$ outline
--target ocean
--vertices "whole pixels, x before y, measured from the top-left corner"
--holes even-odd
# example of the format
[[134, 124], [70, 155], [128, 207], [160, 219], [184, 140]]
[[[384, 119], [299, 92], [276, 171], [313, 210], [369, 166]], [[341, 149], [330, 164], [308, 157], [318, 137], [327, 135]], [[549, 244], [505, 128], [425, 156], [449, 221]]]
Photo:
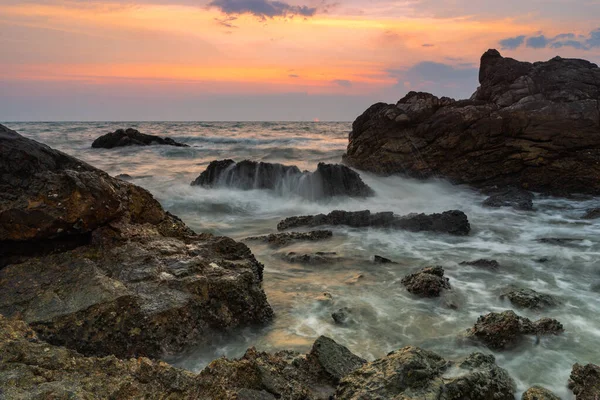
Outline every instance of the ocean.
[[[562, 305], [544, 312], [514, 310], [533, 320], [543, 317], [557, 318], [566, 328], [561, 336], [531, 338], [514, 350], [493, 353], [497, 361], [517, 381], [519, 393], [537, 383], [565, 398], [572, 396], [566, 385], [573, 363], [599, 362], [600, 348], [600, 220], [581, 220], [586, 209], [600, 206], [598, 197], [575, 200], [535, 196], [535, 212], [483, 208], [485, 196], [467, 187], [450, 185], [442, 180], [418, 181], [397, 176], [382, 177], [359, 171], [363, 180], [375, 190], [376, 196], [365, 199], [337, 198], [313, 202], [293, 193], [196, 187], [189, 185], [212, 160], [225, 159], [277, 162], [313, 171], [319, 162], [339, 163], [345, 150], [351, 123], [307, 122], [92, 122], [4, 123], [25, 136], [77, 157], [112, 175], [129, 174], [132, 182], [149, 190], [164, 206], [197, 232], [209, 232], [237, 239], [276, 232], [277, 222], [285, 217], [342, 210], [392, 211], [401, 214], [459, 209], [468, 215], [473, 231], [466, 237], [372, 229], [335, 228], [332, 240], [294, 244], [279, 250], [257, 242], [246, 242], [260, 262], [265, 265], [264, 288], [277, 316], [268, 327], [247, 329], [228, 336], [215, 338], [212, 346], [188, 349], [185, 353], [166, 358], [171, 363], [197, 372], [218, 356], [240, 357], [250, 345], [266, 351], [288, 349], [306, 352], [318, 335], [327, 335], [369, 361], [406, 345], [422, 346], [448, 359], [487, 349], [458, 340], [458, 334], [472, 326], [480, 315], [515, 308], [498, 296], [510, 286], [529, 288], [556, 296]], [[418, 299], [406, 292], [400, 282], [402, 277], [423, 267], [442, 265], [453, 289], [451, 301], [457, 309], [449, 308], [445, 299]], [[162, 146], [92, 149], [91, 142], [101, 134], [128, 127], [188, 144], [189, 148]], [[289, 264], [282, 257], [289, 252], [310, 253], [321, 251], [338, 253], [339, 262], [321, 265]], [[353, 323], [343, 326], [335, 324], [330, 314], [342, 307], [352, 308]], [[483, 258], [497, 260], [501, 267], [496, 271], [458, 264]], [[574, 238], [561, 245], [539, 242], [541, 238]], [[397, 264], [374, 264], [373, 255], [389, 258]]]

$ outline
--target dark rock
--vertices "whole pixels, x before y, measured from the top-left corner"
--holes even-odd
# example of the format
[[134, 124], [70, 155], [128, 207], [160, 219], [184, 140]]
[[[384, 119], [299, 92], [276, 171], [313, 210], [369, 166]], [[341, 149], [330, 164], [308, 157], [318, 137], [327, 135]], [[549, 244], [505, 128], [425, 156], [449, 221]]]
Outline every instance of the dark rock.
[[212, 161], [205, 171], [195, 180], [190, 184], [194, 186], [215, 187], [231, 187], [243, 190], [262, 189], [272, 190], [282, 195], [292, 193], [313, 200], [335, 196], [368, 197], [374, 194], [373, 190], [363, 182], [358, 173], [343, 165], [319, 163], [316, 172], [300, 171], [296, 166], [250, 161], [246, 160], [237, 163], [232, 160]]
[[588, 219], [586, 220], [596, 219], [600, 218], [600, 208], [596, 208], [588, 210], [587, 210], [585, 214], [583, 215], [582, 219]]
[[583, 60], [555, 58], [546, 62], [528, 63], [502, 57], [496, 50], [490, 50], [481, 57], [480, 87], [470, 100], [455, 101], [425, 93], [410, 92], [395, 105], [380, 103], [373, 105], [354, 121], [344, 162], [348, 165], [364, 170], [382, 174], [404, 174], [417, 178], [444, 177], [455, 183], [469, 184], [481, 188], [496, 186], [502, 188], [511, 186], [538, 192], [562, 195], [577, 193], [597, 195], [600, 191], [600, 70], [596, 65]]
[[406, 347], [390, 353], [386, 357], [366, 364], [343, 378], [337, 388], [335, 398], [341, 400], [382, 399], [459, 399], [482, 400], [494, 399], [499, 400], [514, 400], [515, 384], [506, 371], [496, 365], [494, 356], [474, 353], [461, 361], [450, 363], [435, 353], [415, 347]]
[[324, 336], [320, 336], [314, 343], [312, 348], [307, 357], [308, 362], [319, 367], [323, 372], [334, 384], [338, 384], [343, 377], [362, 366], [367, 361], [351, 353], [347, 348]]
[[522, 395], [521, 400], [561, 400], [560, 398], [550, 391], [540, 386], [534, 386], [525, 391]]
[[332, 237], [332, 231], [328, 230], [314, 230], [316, 231], [304, 232], [286, 232], [245, 238], [244, 241], [260, 241], [275, 247], [283, 247], [295, 241], [318, 241], [328, 239]]
[[159, 145], [169, 145], [179, 147], [189, 147], [188, 145], [177, 142], [170, 138], [162, 138], [157, 136], [140, 133], [138, 130], [131, 128], [125, 130], [121, 129], [111, 133], [98, 137], [92, 144], [92, 148], [104, 148], [109, 149], [117, 147], [131, 146], [133, 145], [144, 146], [156, 144]]
[[444, 289], [451, 289], [448, 278], [444, 277], [444, 270], [440, 265], [435, 267], [430, 267], [422, 269], [416, 273], [405, 276], [400, 282], [406, 287], [409, 292], [422, 297], [439, 297]]
[[520, 308], [535, 309], [539, 310], [554, 307], [560, 304], [553, 296], [544, 293], [540, 293], [530, 289], [513, 289], [503, 293], [500, 297], [501, 299], [506, 298], [514, 305]]
[[461, 265], [467, 265], [492, 270], [494, 271], [499, 269], [500, 265], [496, 260], [482, 259], [477, 259], [479, 260], [471, 261], [465, 261], [458, 263]]
[[270, 393], [264, 390], [255, 390], [243, 388], [237, 392], [236, 400], [276, 400], [276, 397]]
[[397, 263], [389, 259], [378, 255], [374, 255], [374, 259], [373, 262], [377, 264], [395, 264]]
[[575, 244], [574, 243], [582, 241], [584, 239], [572, 238], [541, 238], [537, 240], [537, 241], [541, 243], [560, 246], [572, 246]]
[[350, 320], [350, 316], [352, 312], [350, 308], [346, 307], [344, 307], [339, 309], [335, 312], [331, 314], [332, 318], [336, 324], [340, 325], [344, 325], [348, 323]]
[[529, 211], [533, 210], [533, 200], [534, 196], [531, 192], [521, 189], [511, 187], [500, 191], [495, 192], [483, 202], [484, 206], [493, 208], [506, 207], [511, 207], [517, 210]]
[[600, 395], [600, 366], [593, 364], [588, 364], [584, 366], [579, 364], [574, 364], [570, 376], [569, 387], [575, 395], [575, 400], [597, 400]]
[[535, 261], [539, 263], [545, 263], [549, 261], [549, 258], [545, 257], [540, 257], [542, 258], [538, 258], [533, 261]]
[[133, 179], [131, 175], [127, 174], [118, 174], [120, 175], [116, 175], [115, 178], [123, 180], [129, 180]]
[[526, 318], [516, 315], [513, 311], [509, 310], [501, 313], [490, 313], [479, 317], [474, 327], [466, 330], [466, 337], [478, 341], [495, 350], [500, 350], [513, 347], [526, 335], [555, 335], [563, 332], [563, 326], [557, 321], [552, 319], [546, 318], [533, 322]]
[[0, 271], [0, 313], [10, 317], [18, 316], [28, 322], [41, 338], [53, 344], [66, 346], [86, 355], [148, 356], [157, 357], [166, 352], [176, 352], [189, 345], [206, 342], [215, 334], [270, 321], [274, 315], [261, 286], [263, 267], [246, 246], [231, 239], [207, 234], [197, 235], [175, 216], [163, 210], [159, 203], [146, 190], [108, 175], [78, 160], [4, 128], [0, 135], [0, 256], [4, 267]]
[[470, 230], [470, 225], [466, 216], [463, 212], [455, 210], [444, 212], [440, 214], [411, 214], [404, 216], [398, 216], [391, 212], [381, 212], [372, 214], [369, 210], [352, 212], [335, 210], [326, 215], [324, 214], [290, 217], [279, 222], [277, 228], [279, 231], [301, 227], [311, 227], [327, 225], [332, 226], [342, 225], [357, 228], [371, 227], [406, 230], [415, 232], [426, 231], [446, 233], [457, 235], [467, 235]]
[[299, 254], [295, 252], [289, 252], [283, 257], [287, 262], [295, 264], [320, 265], [334, 263], [340, 261], [341, 257], [337, 257], [337, 253], [333, 252], [325, 252], [307, 253]]

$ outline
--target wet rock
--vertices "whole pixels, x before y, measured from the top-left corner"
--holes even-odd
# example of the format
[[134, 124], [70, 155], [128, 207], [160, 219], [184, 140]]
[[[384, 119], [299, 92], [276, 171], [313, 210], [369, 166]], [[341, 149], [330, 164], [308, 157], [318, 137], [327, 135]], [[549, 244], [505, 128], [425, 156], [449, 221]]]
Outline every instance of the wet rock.
[[389, 259], [378, 255], [374, 255], [374, 257], [373, 262], [377, 264], [395, 264], [397, 263]]
[[550, 259], [546, 257], [540, 257], [542, 258], [538, 258], [533, 261], [535, 261], [539, 263], [545, 263], [549, 261]]
[[466, 331], [466, 337], [470, 339], [478, 341], [495, 350], [500, 350], [513, 347], [526, 335], [556, 335], [562, 333], [564, 329], [561, 323], [553, 319], [544, 318], [534, 322], [526, 318], [516, 315], [511, 309], [500, 313], [490, 313], [480, 317], [474, 326]]
[[318, 366], [331, 382], [337, 385], [343, 377], [362, 366], [367, 361], [351, 353], [347, 348], [324, 336], [320, 336], [314, 343], [312, 348], [307, 357], [307, 361], [314, 366]]
[[554, 58], [546, 62], [526, 63], [502, 57], [497, 50], [488, 50], [481, 58], [479, 88], [470, 100], [455, 101], [425, 93], [410, 92], [396, 104], [376, 103], [354, 121], [344, 162], [359, 169], [381, 174], [403, 174], [419, 179], [434, 177], [444, 177], [455, 183], [468, 184], [478, 187], [516, 187], [537, 192], [564, 195], [573, 193], [600, 194], [600, 70], [595, 64], [582, 60]]
[[496, 365], [494, 356], [475, 353], [457, 362], [447, 361], [435, 353], [415, 347], [409, 346], [389, 354], [383, 358], [366, 364], [343, 378], [336, 391], [336, 399], [343, 400], [376, 399], [461, 399], [482, 400], [494, 399], [501, 400], [514, 400], [515, 384], [506, 371]]
[[132, 146], [132, 145], [143, 146], [158, 144], [156, 145], [169, 145], [179, 147], [189, 147], [187, 144], [179, 143], [170, 138], [162, 138], [157, 136], [140, 133], [137, 129], [129, 128], [127, 129], [118, 129], [117, 131], [98, 137], [92, 144], [92, 148], [104, 148], [109, 149], [117, 147]]
[[483, 205], [490, 208], [511, 207], [517, 210], [529, 211], [533, 210], [533, 200], [534, 196], [532, 192], [512, 187], [493, 192], [493, 194], [484, 201]]
[[569, 387], [575, 396], [575, 400], [597, 400], [600, 395], [600, 366], [593, 364], [588, 364], [584, 366], [579, 364], [574, 364], [569, 381]]
[[534, 386], [525, 391], [522, 395], [521, 400], [561, 400], [560, 398], [550, 391], [540, 386]]
[[411, 214], [404, 216], [398, 216], [391, 212], [372, 213], [368, 210], [352, 212], [335, 210], [326, 215], [324, 214], [290, 217], [279, 222], [277, 229], [281, 231], [300, 227], [333, 226], [347, 226], [357, 228], [371, 227], [406, 230], [416, 232], [427, 231], [453, 234], [458, 235], [467, 235], [471, 229], [466, 215], [462, 212], [455, 210], [444, 212], [440, 214]]
[[320, 303], [326, 305], [334, 304], [333, 303], [333, 297], [330, 292], [325, 292], [317, 296], [315, 300]]
[[244, 241], [258, 241], [266, 243], [274, 247], [284, 247], [295, 241], [319, 241], [331, 238], [333, 234], [331, 230], [314, 230], [316, 231], [304, 232], [286, 232], [261, 236], [257, 236], [245, 238]]
[[364, 274], [362, 274], [358, 273], [360, 274], [356, 274], [344, 281], [344, 283], [349, 285], [353, 285], [364, 279]]
[[127, 174], [118, 174], [120, 175], [116, 175], [115, 178], [123, 180], [130, 180], [134, 178], [131, 175]]
[[582, 217], [582, 219], [588, 219], [586, 220], [596, 219], [600, 218], [600, 208], [596, 208], [588, 210], [587, 211]]
[[551, 238], [541, 238], [537, 240], [538, 242], [551, 245], [562, 246], [571, 246], [576, 245], [576, 243], [581, 241], [584, 239], [572, 238], [557, 238], [553, 237]]
[[467, 265], [495, 271], [499, 269], [500, 265], [497, 260], [483, 259], [477, 259], [479, 260], [469, 261], [465, 261], [458, 263], [461, 265]]
[[289, 252], [283, 257], [285, 261], [296, 264], [315, 265], [331, 264], [340, 261], [341, 257], [337, 257], [337, 253], [333, 252], [325, 252], [307, 253], [299, 254], [295, 252]]
[[350, 308], [346, 307], [344, 307], [339, 309], [335, 312], [331, 314], [332, 318], [336, 324], [341, 325], [345, 325], [350, 321], [352, 312]]
[[231, 187], [243, 190], [262, 189], [269, 189], [281, 194], [287, 194], [292, 193], [313, 200], [335, 196], [368, 197], [374, 194], [373, 190], [363, 182], [358, 173], [343, 165], [319, 163], [316, 172], [301, 171], [296, 166], [250, 161], [246, 160], [237, 163], [232, 160], [212, 161], [205, 171], [195, 180], [191, 184], [192, 186], [215, 187]]
[[246, 246], [231, 239], [208, 234], [196, 235], [180, 219], [165, 211], [148, 191], [113, 177], [74, 158], [5, 129], [0, 134], [0, 259], [3, 263], [0, 270], [0, 314], [18, 316], [28, 322], [41, 338], [55, 345], [64, 345], [86, 355], [146, 356], [157, 357], [166, 352], [172, 353], [195, 343], [203, 343], [215, 334], [270, 321], [274, 315], [261, 286], [263, 267]]
[[560, 304], [554, 297], [548, 294], [536, 292], [535, 290], [529, 289], [513, 289], [504, 293], [499, 297], [502, 299], [507, 298], [515, 307], [523, 308], [540, 310], [554, 307]]
[[406, 287], [409, 292], [422, 297], [439, 297], [443, 290], [447, 289], [451, 289], [448, 278], [444, 277], [444, 269], [440, 266], [430, 267], [422, 269], [416, 273], [405, 276], [400, 282]]

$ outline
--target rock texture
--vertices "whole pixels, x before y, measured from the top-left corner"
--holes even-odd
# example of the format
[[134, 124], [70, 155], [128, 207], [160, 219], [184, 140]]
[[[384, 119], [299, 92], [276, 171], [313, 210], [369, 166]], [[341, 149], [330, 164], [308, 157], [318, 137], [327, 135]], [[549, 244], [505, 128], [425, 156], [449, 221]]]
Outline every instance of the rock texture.
[[498, 51], [490, 50], [482, 55], [479, 78], [480, 86], [470, 100], [455, 101], [447, 98], [439, 98], [427, 93], [410, 92], [395, 105], [379, 103], [372, 106], [354, 122], [344, 162], [356, 168], [383, 174], [401, 173], [417, 178], [444, 177], [456, 183], [465, 183], [479, 187], [510, 186], [559, 195], [574, 193], [600, 194], [600, 67], [583, 60], [554, 58], [546, 62], [528, 63], [502, 57]]
[[540, 386], [534, 386], [525, 391], [522, 395], [521, 400], [561, 400], [560, 398], [550, 391]]
[[440, 265], [435, 267], [431, 267], [425, 268], [413, 274], [407, 275], [400, 281], [407, 289], [411, 293], [424, 297], [439, 297], [444, 289], [451, 289], [448, 278], [444, 277], [444, 270]]
[[206, 234], [196, 235], [177, 218], [165, 211], [146, 190], [112, 177], [74, 158], [1, 127], [0, 140], [0, 258], [0, 314], [22, 317], [45, 340], [53, 344], [64, 345], [87, 355], [147, 356], [156, 357], [166, 352], [175, 352], [190, 344], [206, 342], [215, 333], [269, 321], [274, 316], [261, 285], [263, 267], [245, 245], [228, 238]]
[[466, 337], [484, 344], [490, 348], [496, 350], [500, 350], [513, 347], [526, 335], [555, 335], [563, 332], [563, 326], [558, 321], [548, 318], [543, 318], [533, 322], [526, 318], [516, 315], [513, 311], [509, 310], [501, 313], [490, 313], [480, 317], [472, 328], [468, 329], [466, 333]]
[[439, 399], [502, 400], [514, 400], [515, 384], [506, 371], [496, 365], [494, 356], [474, 353], [463, 360], [456, 362], [448, 362], [435, 353], [415, 347], [406, 347], [389, 354], [383, 358], [367, 364], [344, 377], [337, 389], [335, 398], [339, 400], [390, 399], [409, 400], [414, 399], [435, 400]]
[[249, 237], [244, 239], [244, 241], [256, 241], [266, 243], [274, 247], [283, 247], [297, 241], [319, 241], [331, 238], [333, 234], [331, 230], [314, 230], [316, 231], [304, 232], [285, 232], [260, 236]]
[[372, 213], [368, 210], [352, 212], [335, 210], [326, 215], [324, 214], [290, 217], [279, 222], [277, 229], [281, 231], [300, 227], [333, 226], [342, 225], [357, 228], [373, 227], [406, 230], [416, 232], [426, 231], [452, 234], [457, 235], [466, 235], [471, 231], [467, 216], [462, 212], [457, 210], [447, 211], [440, 214], [411, 214], [404, 216], [398, 216], [391, 212]]
[[557, 306], [560, 304], [554, 297], [548, 294], [537, 292], [531, 289], [512, 289], [500, 295], [500, 298], [507, 298], [515, 307], [539, 310], [550, 308]]
[[466, 261], [460, 262], [460, 265], [466, 265], [494, 271], [498, 270], [500, 268], [500, 264], [496, 260], [484, 259], [477, 259], [479, 260], [470, 261]]
[[533, 200], [534, 196], [531, 192], [524, 190], [510, 187], [502, 190], [492, 192], [490, 197], [487, 198], [483, 203], [484, 206], [492, 208], [511, 207], [518, 210], [529, 211], [533, 210]]
[[573, 367], [570, 377], [569, 383], [569, 387], [575, 395], [575, 400], [597, 400], [600, 396], [600, 366], [593, 364], [588, 364], [584, 366], [576, 363]]
[[191, 183], [192, 186], [215, 187], [231, 187], [243, 190], [260, 189], [268, 189], [282, 195], [287, 194], [295, 194], [313, 200], [335, 196], [368, 197], [374, 194], [373, 190], [363, 182], [358, 173], [343, 165], [319, 163], [316, 172], [301, 171], [295, 166], [251, 161], [245, 160], [237, 163], [232, 160], [212, 161], [196, 180]]
[[98, 137], [92, 144], [92, 148], [104, 148], [109, 149], [117, 147], [131, 146], [135, 145], [139, 146], [158, 145], [169, 145], [179, 147], [189, 147], [187, 144], [179, 143], [170, 138], [162, 138], [158, 136], [145, 134], [141, 133], [137, 130], [132, 128], [125, 129], [118, 129], [117, 131]]

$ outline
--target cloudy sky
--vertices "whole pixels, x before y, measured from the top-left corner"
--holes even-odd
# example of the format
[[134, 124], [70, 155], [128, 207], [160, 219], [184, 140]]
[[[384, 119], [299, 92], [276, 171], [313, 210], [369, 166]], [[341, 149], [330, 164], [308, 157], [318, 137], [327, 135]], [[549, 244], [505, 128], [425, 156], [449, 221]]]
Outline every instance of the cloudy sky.
[[556, 56], [584, 58], [600, 64], [600, 0], [238, 0], [0, 0], [0, 121], [43, 120], [352, 120], [375, 101], [395, 102], [411, 89], [459, 98], [469, 97], [476, 87], [479, 56], [489, 48], [498, 48], [503, 55], [530, 61], [545, 60]]

